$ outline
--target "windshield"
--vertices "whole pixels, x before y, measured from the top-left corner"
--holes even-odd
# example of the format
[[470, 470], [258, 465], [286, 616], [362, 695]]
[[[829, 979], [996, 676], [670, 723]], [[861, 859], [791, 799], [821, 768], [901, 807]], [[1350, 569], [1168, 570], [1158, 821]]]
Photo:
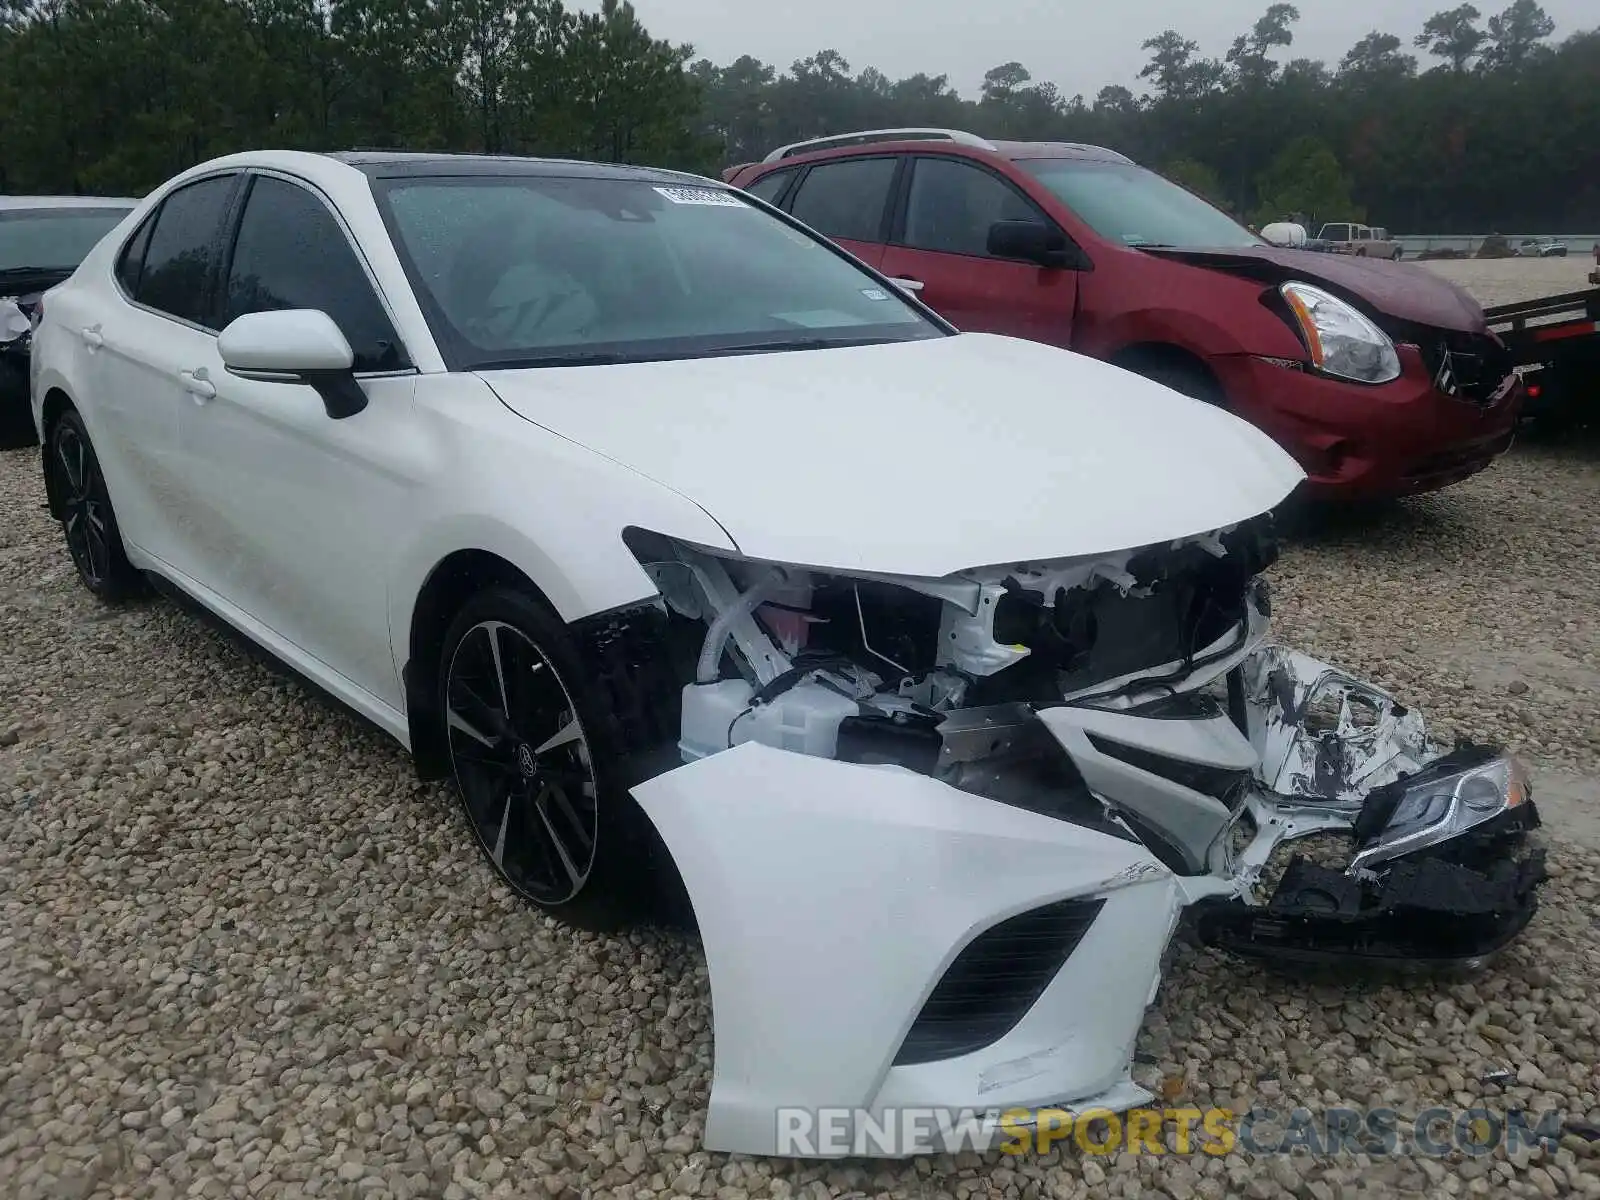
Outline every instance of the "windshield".
[[483, 176], [386, 179], [376, 185], [386, 221], [444, 355], [454, 369], [616, 362], [888, 342], [942, 336], [943, 330], [836, 251], [722, 188], [618, 179]]
[[0, 272], [25, 266], [72, 271], [103, 236], [117, 225], [131, 210], [127, 208], [56, 208], [0, 211]]
[[1039, 159], [1019, 163], [1103, 238], [1126, 245], [1188, 249], [1234, 248], [1259, 245], [1263, 242], [1223, 213], [1185, 189], [1148, 170], [1132, 164], [1064, 159]]

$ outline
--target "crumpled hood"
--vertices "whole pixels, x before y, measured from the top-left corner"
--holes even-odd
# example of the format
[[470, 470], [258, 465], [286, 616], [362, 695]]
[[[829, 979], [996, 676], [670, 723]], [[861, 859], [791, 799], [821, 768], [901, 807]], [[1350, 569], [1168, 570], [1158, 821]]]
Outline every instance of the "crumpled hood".
[[1323, 253], [1267, 245], [1223, 250], [1154, 249], [1150, 252], [1199, 266], [1259, 279], [1273, 285], [1292, 279], [1327, 285], [1369, 308], [1402, 321], [1462, 332], [1481, 333], [1487, 329], [1481, 306], [1465, 290], [1422, 266], [1343, 254]]
[[[965, 335], [876, 346], [634, 364], [482, 372], [482, 377], [511, 409], [530, 421], [625, 465], [696, 502], [720, 524], [746, 556], [825, 568], [936, 577], [973, 567], [1097, 554], [1193, 535], [1248, 519], [1277, 505], [1304, 477], [1295, 461], [1265, 435], [1236, 417], [1102, 362], [1045, 345], [992, 335]], [[651, 513], [641, 511], [635, 524], [649, 529]]]

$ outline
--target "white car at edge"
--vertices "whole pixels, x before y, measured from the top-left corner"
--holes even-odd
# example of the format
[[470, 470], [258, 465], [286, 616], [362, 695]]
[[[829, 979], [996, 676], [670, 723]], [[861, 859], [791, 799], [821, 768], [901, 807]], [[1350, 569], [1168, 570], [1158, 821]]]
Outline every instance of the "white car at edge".
[[[884, 278], [777, 212], [720, 184], [667, 172], [566, 162], [426, 155], [257, 152], [205, 162], [157, 189], [45, 299], [34, 336], [32, 392], [50, 503], [84, 584], [110, 602], [155, 579], [186, 593], [403, 743], [425, 777], [452, 777], [486, 858], [517, 893], [564, 919], [595, 926], [686, 911], [704, 939], [714, 1002], [715, 1067], [704, 1140], [709, 1149], [780, 1153], [780, 1109], [846, 1108], [864, 1128], [905, 1105], [965, 1107], [991, 1122], [1015, 1106], [1126, 1107], [1147, 1099], [1128, 1062], [1168, 939], [1186, 908], [1204, 940], [1242, 954], [1481, 961], [1516, 937], [1535, 909], [1540, 857], [1524, 850], [1537, 817], [1519, 766], [1496, 749], [1434, 747], [1418, 714], [1336, 669], [1267, 643], [1268, 514], [1303, 477], [1286, 453], [1244, 421], [1110, 366], [1044, 345], [955, 331]], [[1347, 871], [1296, 863], [1270, 898], [1256, 887], [1269, 854], [1285, 840], [1328, 829], [1352, 835]]]

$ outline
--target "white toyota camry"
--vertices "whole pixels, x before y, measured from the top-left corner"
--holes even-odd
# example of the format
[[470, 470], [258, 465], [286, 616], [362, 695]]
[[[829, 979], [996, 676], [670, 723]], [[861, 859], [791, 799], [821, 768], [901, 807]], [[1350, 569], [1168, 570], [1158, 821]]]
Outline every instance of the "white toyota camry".
[[[405, 744], [425, 777], [453, 779], [474, 837], [507, 885], [557, 916], [591, 926], [681, 912], [704, 940], [713, 992], [715, 1063], [705, 1141], [713, 1149], [778, 1152], [784, 1110], [845, 1109], [864, 1131], [902, 1106], [968, 1108], [988, 1122], [1015, 1106], [1126, 1107], [1149, 1098], [1128, 1073], [1132, 1046], [1180, 915], [1203, 941], [1241, 955], [1475, 962], [1497, 953], [1530, 919], [1543, 869], [1527, 832], [1538, 822], [1521, 768], [1494, 747], [1432, 745], [1419, 715], [1370, 685], [1267, 641], [1271, 511], [1302, 479], [1296, 463], [1244, 421], [1116, 368], [1047, 346], [954, 330], [882, 276], [758, 200], [695, 176], [613, 166], [479, 157], [258, 152], [203, 163], [158, 188], [44, 300], [34, 335], [32, 394], [50, 502], [84, 585], [109, 602], [154, 577], [196, 600]], [[1350, 839], [1343, 868], [1297, 858], [1270, 890], [1261, 869], [1283, 841], [1330, 830]]]

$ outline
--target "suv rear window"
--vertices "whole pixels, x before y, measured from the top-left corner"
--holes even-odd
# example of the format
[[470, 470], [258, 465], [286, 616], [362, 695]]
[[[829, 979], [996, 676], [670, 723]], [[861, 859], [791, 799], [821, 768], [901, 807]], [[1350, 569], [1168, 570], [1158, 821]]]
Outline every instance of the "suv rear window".
[[894, 157], [845, 159], [817, 164], [809, 170], [788, 207], [794, 217], [829, 238], [873, 242], [881, 242], [883, 218], [897, 164]]
[[795, 174], [794, 169], [774, 171], [760, 178], [744, 190], [770, 204], [776, 203], [776, 199]]

